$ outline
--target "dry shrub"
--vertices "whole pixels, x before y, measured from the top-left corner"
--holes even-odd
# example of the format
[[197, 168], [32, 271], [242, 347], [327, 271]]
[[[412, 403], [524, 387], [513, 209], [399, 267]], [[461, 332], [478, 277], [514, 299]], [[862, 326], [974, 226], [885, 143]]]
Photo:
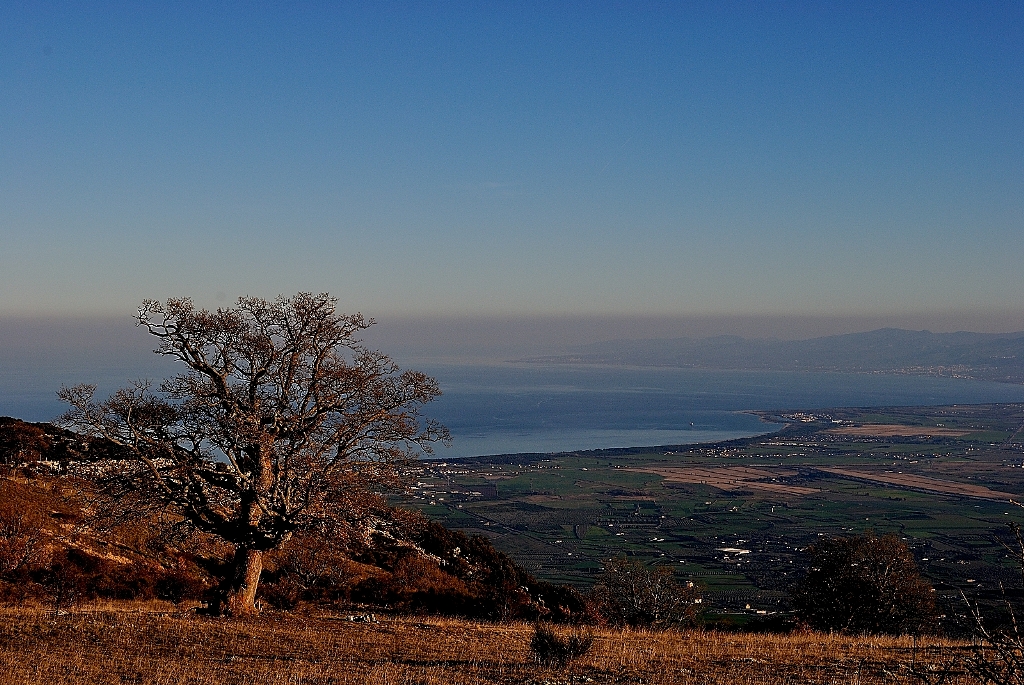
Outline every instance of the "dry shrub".
[[17, 484], [8, 480], [0, 480], [0, 577], [18, 573], [24, 569], [32, 568], [44, 560], [45, 553], [43, 539], [47, 518], [38, 506], [33, 506]]
[[187, 600], [198, 600], [204, 597], [210, 589], [210, 582], [193, 568], [180, 568], [170, 569], [157, 578], [153, 586], [155, 597], [162, 600], [169, 601], [176, 605]]
[[457, 615], [465, 613], [465, 608], [473, 599], [470, 589], [462, 580], [444, 571], [434, 560], [418, 555], [411, 555], [399, 561], [391, 577], [394, 592], [407, 597], [405, 609], [415, 612], [443, 613]]
[[51, 551], [47, 544], [47, 528], [53, 525], [46, 513], [50, 504], [47, 498], [38, 496], [31, 488], [9, 479], [0, 479], [0, 600], [19, 604], [43, 594], [43, 589], [35, 581], [33, 574], [47, 565]]
[[352, 585], [358, 581], [358, 576], [354, 576], [351, 562], [345, 554], [345, 544], [329, 536], [305, 533], [295, 536], [280, 548], [268, 554], [260, 584], [259, 595], [264, 601], [279, 609], [293, 609], [302, 602], [325, 603], [346, 602], [350, 597]]
[[574, 631], [565, 636], [559, 635], [552, 627], [538, 622], [535, 626], [530, 646], [536, 660], [544, 666], [563, 666], [589, 652], [594, 642], [594, 635], [590, 632], [582, 632]]
[[386, 605], [399, 613], [462, 616], [478, 614], [477, 599], [462, 580], [442, 570], [434, 560], [416, 554], [412, 554], [396, 562], [393, 572], [371, 577], [356, 586], [353, 592], [353, 599], [367, 604]]
[[90, 599], [114, 599], [125, 600], [152, 599], [156, 597], [154, 585], [157, 575], [154, 569], [119, 563], [73, 548], [66, 548], [55, 553], [48, 564], [34, 572], [35, 580], [46, 589], [57, 609], [68, 606], [81, 598]]

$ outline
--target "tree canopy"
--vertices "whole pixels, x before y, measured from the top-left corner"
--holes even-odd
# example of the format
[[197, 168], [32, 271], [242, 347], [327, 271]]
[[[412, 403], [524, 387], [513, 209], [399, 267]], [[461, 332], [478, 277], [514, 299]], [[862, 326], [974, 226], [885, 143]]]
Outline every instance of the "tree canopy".
[[930, 584], [921, 577], [912, 554], [904, 542], [892, 534], [879, 537], [872, 534], [850, 537], [828, 537], [810, 546], [811, 563], [807, 575], [793, 593], [793, 600], [799, 618], [815, 629], [853, 633], [892, 634], [918, 633], [928, 630], [936, 615], [934, 593]]
[[360, 316], [339, 314], [333, 296], [304, 293], [271, 301], [241, 297], [236, 306], [210, 311], [196, 308], [189, 299], [147, 300], [141, 305], [136, 322], [159, 340], [156, 352], [182, 363], [184, 371], [156, 386], [141, 380], [98, 402], [92, 384], [60, 389], [59, 397], [72, 407], [61, 419], [63, 426], [111, 441], [123, 450], [125, 458], [109, 467], [105, 477], [128, 493], [143, 493], [137, 500], [173, 507], [188, 524], [222, 539], [235, 547], [233, 572], [223, 588], [220, 609], [235, 614], [252, 612], [264, 552], [279, 547], [297, 531], [333, 524], [357, 515], [376, 490], [399, 483], [400, 465], [437, 440], [448, 440], [445, 428], [420, 416], [421, 406], [441, 393], [435, 381], [422, 373], [400, 370], [388, 356], [364, 347], [355, 336], [374, 323]]

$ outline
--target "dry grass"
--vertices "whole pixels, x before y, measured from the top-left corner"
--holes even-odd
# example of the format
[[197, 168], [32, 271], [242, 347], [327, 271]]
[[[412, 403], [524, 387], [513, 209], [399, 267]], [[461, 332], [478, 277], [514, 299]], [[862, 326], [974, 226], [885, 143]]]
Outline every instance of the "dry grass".
[[[42, 683], [201, 685], [323, 685], [329, 684], [415, 685], [603, 683], [660, 684], [877, 683], [917, 682], [898, 674], [911, 658], [910, 639], [856, 638], [808, 633], [789, 636], [690, 632], [596, 631], [593, 650], [566, 668], [552, 669], [533, 663], [529, 646], [533, 631], [529, 624], [495, 625], [440, 619], [387, 618], [376, 624], [353, 623], [336, 616], [306, 616], [273, 613], [251, 620], [214, 619], [179, 613], [105, 606], [54, 617], [36, 609], [1, 609], [0, 616], [0, 677], [5, 684]], [[949, 680], [950, 685], [973, 681]]]

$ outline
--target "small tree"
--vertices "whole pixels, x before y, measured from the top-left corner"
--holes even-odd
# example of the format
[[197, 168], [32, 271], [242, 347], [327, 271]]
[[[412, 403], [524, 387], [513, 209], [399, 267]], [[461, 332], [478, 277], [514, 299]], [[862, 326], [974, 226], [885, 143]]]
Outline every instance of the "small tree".
[[332, 296], [302, 293], [272, 301], [240, 297], [237, 306], [212, 312], [195, 308], [189, 299], [143, 302], [136, 321], [159, 340], [157, 352], [184, 364], [184, 372], [163, 382], [155, 392], [148, 382], [139, 382], [99, 402], [94, 399], [95, 385], [62, 388], [58, 396], [72, 407], [61, 421], [67, 427], [112, 441], [123, 449], [128, 459], [113, 462], [106, 482], [124, 492], [126, 505], [142, 507], [152, 503], [173, 507], [190, 525], [221, 538], [234, 548], [232, 567], [215, 608], [237, 616], [253, 612], [264, 552], [278, 548], [297, 531], [313, 529], [355, 517], [377, 489], [399, 483], [399, 465], [436, 440], [447, 440], [445, 428], [420, 418], [418, 408], [441, 393], [435, 381], [422, 373], [399, 370], [387, 356], [363, 347], [354, 336], [374, 322], [359, 315], [338, 314]]
[[672, 569], [666, 566], [649, 567], [641, 562], [621, 556], [607, 561], [594, 590], [599, 612], [610, 624], [662, 628], [684, 625], [693, 621], [698, 613], [700, 602], [699, 592], [693, 584], [682, 585], [675, 581]]
[[867, 534], [859, 536], [826, 538], [810, 546], [811, 564], [806, 576], [793, 593], [793, 601], [799, 618], [815, 629], [851, 633], [896, 634], [919, 633], [931, 627], [936, 617], [934, 590], [920, 575], [910, 549], [892, 533], [881, 537]]

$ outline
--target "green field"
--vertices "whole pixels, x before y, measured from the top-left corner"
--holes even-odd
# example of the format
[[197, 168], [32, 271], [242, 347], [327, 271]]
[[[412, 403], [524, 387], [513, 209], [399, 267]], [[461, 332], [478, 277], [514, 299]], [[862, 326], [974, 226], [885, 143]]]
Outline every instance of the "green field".
[[955, 407], [844, 409], [762, 416], [782, 428], [762, 437], [715, 444], [643, 450], [616, 450], [427, 462], [404, 503], [469, 534], [482, 534], [542, 578], [581, 585], [591, 583], [603, 560], [618, 553], [674, 567], [678, 576], [704, 585], [709, 602], [725, 610], [771, 611], [784, 607], [787, 590], [806, 562], [805, 548], [821, 536], [866, 532], [895, 533], [908, 540], [925, 575], [947, 596], [965, 590], [982, 598], [996, 594], [999, 581], [1014, 582], [1020, 577], [1000, 539], [1007, 540], [1007, 522], [1024, 520], [1024, 509], [1010, 503], [1010, 495], [1024, 495], [1024, 405], [960, 406]]

